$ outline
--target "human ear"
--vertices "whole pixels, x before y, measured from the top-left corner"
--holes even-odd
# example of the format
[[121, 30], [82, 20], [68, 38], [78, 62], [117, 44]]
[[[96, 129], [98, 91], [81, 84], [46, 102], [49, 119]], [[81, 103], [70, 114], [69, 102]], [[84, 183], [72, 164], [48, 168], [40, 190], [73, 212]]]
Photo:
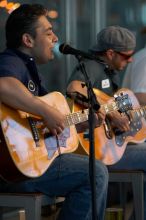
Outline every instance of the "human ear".
[[22, 41], [23, 45], [25, 45], [27, 47], [32, 48], [33, 46], [33, 41], [34, 43], [32, 36], [30, 34], [26, 33], [24, 33], [22, 37]]

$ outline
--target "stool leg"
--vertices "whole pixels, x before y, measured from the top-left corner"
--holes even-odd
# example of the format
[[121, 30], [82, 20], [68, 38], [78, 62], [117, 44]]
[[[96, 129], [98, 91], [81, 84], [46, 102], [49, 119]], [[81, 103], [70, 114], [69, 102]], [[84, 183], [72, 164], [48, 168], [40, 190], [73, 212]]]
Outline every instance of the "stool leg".
[[3, 218], [3, 207], [0, 207], [0, 220], [4, 219]]
[[29, 203], [27, 199], [27, 202], [24, 208], [25, 208], [25, 212], [26, 220], [41, 220], [41, 198], [39, 197], [34, 197], [36, 198], [29, 199]]
[[25, 215], [25, 211], [23, 210], [19, 210], [19, 220], [26, 220]]
[[135, 216], [135, 220], [144, 220], [144, 186], [143, 173], [134, 173], [132, 176], [133, 181], [132, 182], [133, 191], [134, 207]]
[[123, 215], [125, 220], [125, 214], [127, 199], [127, 189], [126, 184], [128, 184], [124, 182], [120, 182], [120, 204], [123, 209]]

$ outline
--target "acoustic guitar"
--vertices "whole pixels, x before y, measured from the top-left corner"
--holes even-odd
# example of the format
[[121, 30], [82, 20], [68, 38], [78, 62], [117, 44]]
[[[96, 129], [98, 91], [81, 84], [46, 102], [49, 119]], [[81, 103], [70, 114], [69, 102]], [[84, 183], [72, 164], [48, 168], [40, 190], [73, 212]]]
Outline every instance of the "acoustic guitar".
[[[65, 98], [61, 93], [57, 92], [53, 92], [39, 98], [45, 103], [50, 105], [57, 109], [61, 112], [66, 115], [65, 123], [66, 127], [62, 133], [56, 137], [57, 136], [52, 136], [48, 129], [46, 128], [41, 119], [28, 113], [22, 112], [9, 107], [4, 104], [1, 105], [0, 114], [1, 118], [0, 127], [0, 174], [3, 179], [10, 181], [15, 181], [20, 180], [26, 178], [38, 177], [45, 173], [53, 161], [58, 155], [75, 151], [78, 146], [78, 136], [74, 125], [88, 120], [88, 109], [82, 110], [72, 113], [70, 113], [70, 109], [67, 102]], [[127, 97], [119, 97], [115, 102], [113, 98], [109, 103], [102, 106], [107, 113], [113, 111], [120, 109], [127, 108], [129, 101], [129, 99], [127, 103]]]
[[[130, 110], [126, 111], [126, 113], [130, 120], [130, 130], [127, 132], [122, 133], [118, 131], [114, 131], [111, 126], [107, 119], [104, 124], [94, 129], [95, 153], [95, 158], [101, 160], [104, 164], [109, 165], [115, 164], [117, 162], [121, 159], [125, 151], [127, 144], [131, 142], [134, 143], [141, 143], [145, 141], [146, 135], [146, 120], [145, 122], [146, 114], [146, 106], [144, 106], [140, 107], [139, 103], [133, 92], [127, 89], [122, 88], [115, 95], [119, 96], [120, 92], [124, 95], [128, 95], [132, 105], [133, 109], [134, 110]], [[89, 148], [90, 144], [89, 139], [89, 132], [87, 129], [86, 131], [78, 134], [80, 143], [79, 147], [76, 152], [78, 153], [85, 154], [89, 154], [90, 150]], [[94, 89], [96, 96], [100, 103], [107, 103], [111, 101], [111, 97], [107, 95], [101, 91]], [[84, 108], [80, 105], [79, 105], [74, 102], [73, 111], [75, 112], [80, 110]]]

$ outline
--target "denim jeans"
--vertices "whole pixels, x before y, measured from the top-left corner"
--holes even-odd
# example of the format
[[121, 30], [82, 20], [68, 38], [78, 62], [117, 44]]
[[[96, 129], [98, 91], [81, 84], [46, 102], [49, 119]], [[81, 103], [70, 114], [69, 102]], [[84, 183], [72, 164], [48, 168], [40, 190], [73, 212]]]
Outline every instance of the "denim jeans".
[[144, 177], [144, 220], [146, 220], [146, 142], [145, 142], [141, 144], [127, 145], [127, 147], [123, 156], [120, 161], [113, 165], [109, 166], [108, 167], [109, 170], [116, 170], [120, 169], [131, 170], [143, 170], [145, 174]]
[[[8, 184], [5, 189], [6, 191], [13, 192], [23, 191], [28, 192], [42, 192], [50, 196], [62, 196], [66, 198], [64, 202], [63, 206], [58, 219], [61, 220], [87, 220], [92, 219], [91, 208], [91, 194], [89, 174], [89, 157], [81, 155], [73, 154], [63, 154], [56, 158], [49, 168], [45, 174], [40, 177], [15, 184]], [[103, 220], [105, 211], [106, 203], [107, 192], [108, 180], [108, 172], [106, 166], [99, 161], [96, 161], [96, 185], [97, 207], [97, 212], [98, 220]]]

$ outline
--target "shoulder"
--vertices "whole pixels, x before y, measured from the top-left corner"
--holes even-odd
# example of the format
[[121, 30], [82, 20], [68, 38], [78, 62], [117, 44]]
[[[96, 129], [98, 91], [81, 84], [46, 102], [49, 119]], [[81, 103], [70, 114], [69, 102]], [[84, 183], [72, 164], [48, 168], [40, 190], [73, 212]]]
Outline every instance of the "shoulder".
[[18, 78], [20, 78], [17, 76], [21, 73], [22, 75], [26, 70], [25, 64], [24, 63], [13, 51], [9, 50], [5, 50], [4, 52], [0, 53], [0, 77], [11, 76]]
[[97, 61], [99, 60], [88, 60], [86, 63], [86, 65], [90, 68], [96, 68], [96, 70], [104, 70], [105, 66], [106, 65]]
[[100, 78], [102, 75], [102, 77], [106, 74], [105, 71], [106, 65], [103, 63], [101, 63], [95, 60], [91, 60], [86, 62], [87, 71], [88, 71], [90, 76], [92, 77], [93, 76], [95, 78]]
[[7, 63], [10, 64], [14, 64], [14, 65], [18, 63], [21, 63], [22, 65], [23, 61], [19, 58], [21, 57], [17, 57], [19, 56], [15, 54], [12, 50], [8, 49], [7, 48], [4, 52], [0, 53], [0, 65]]

